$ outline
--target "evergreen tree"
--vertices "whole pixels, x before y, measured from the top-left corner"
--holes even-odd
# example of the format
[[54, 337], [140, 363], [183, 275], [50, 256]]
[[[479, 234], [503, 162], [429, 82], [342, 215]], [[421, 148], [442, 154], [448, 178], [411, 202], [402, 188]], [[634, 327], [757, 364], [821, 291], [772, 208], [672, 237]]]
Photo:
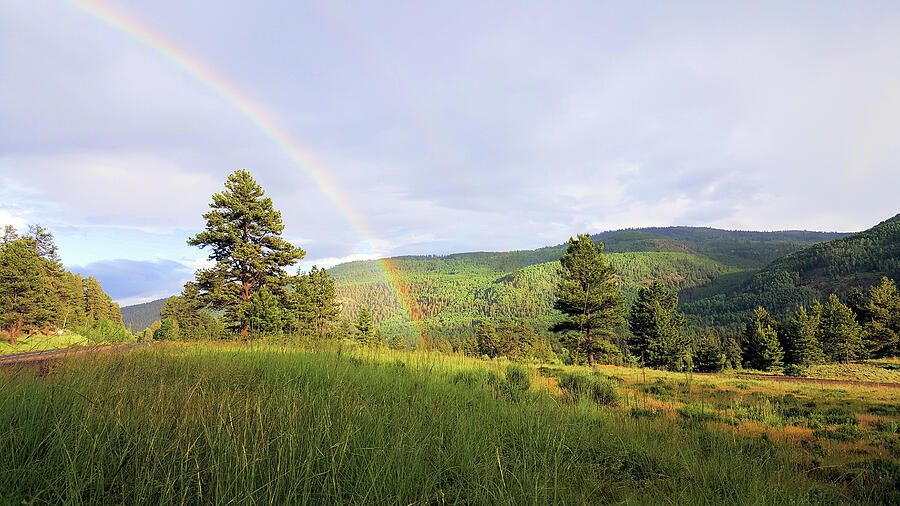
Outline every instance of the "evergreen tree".
[[366, 307], [362, 307], [360, 311], [357, 320], [356, 328], [361, 337], [359, 338], [363, 341], [368, 341], [369, 337], [371, 337], [373, 330], [373, 325], [370, 313]]
[[726, 357], [726, 367], [730, 367], [735, 369], [739, 369], [742, 367], [743, 357], [741, 348], [737, 341], [733, 338], [729, 337], [725, 342], [723, 347], [723, 351]]
[[821, 321], [822, 306], [817, 302], [808, 310], [802, 306], [784, 326], [780, 334], [785, 354], [785, 363], [803, 366], [807, 366], [822, 363], [824, 359], [821, 343], [818, 338]]
[[724, 369], [727, 359], [718, 340], [715, 336], [709, 334], [699, 339], [693, 363], [698, 372], [706, 372], [708, 373], [719, 372]]
[[244, 321], [248, 322], [249, 329], [262, 334], [279, 334], [283, 328], [282, 311], [278, 299], [265, 288], [261, 288], [253, 293], [248, 304], [245, 308], [244, 317]]
[[633, 335], [629, 342], [633, 354], [649, 367], [663, 367], [680, 371], [688, 363], [690, 338], [680, 333], [685, 320], [683, 315], [677, 311], [678, 299], [677, 294], [669, 291], [659, 282], [654, 281], [650, 286], [641, 288], [636, 301], [632, 307], [630, 315], [630, 329]]
[[17, 229], [11, 225], [5, 225], [2, 234], [0, 237], [0, 246], [6, 246], [19, 239], [20, 239]]
[[832, 294], [822, 308], [820, 332], [819, 338], [825, 356], [832, 361], [849, 362], [863, 355], [864, 351], [862, 336], [862, 329], [856, 320], [855, 316], [849, 307], [840, 302], [836, 295]]
[[118, 323], [122, 323], [121, 312], [117, 304], [112, 301], [111, 297], [104, 292], [100, 283], [96, 278], [90, 276], [82, 280], [82, 284], [84, 288], [84, 310], [90, 320], [99, 320], [103, 319], [112, 321]]
[[864, 297], [865, 302], [859, 310], [851, 306], [857, 316], [857, 320], [863, 325], [865, 345], [873, 357], [895, 356], [900, 354], [900, 294], [894, 281], [884, 276], [879, 284], [870, 287], [868, 296]]
[[783, 351], [779, 342], [777, 333], [774, 327], [774, 321], [765, 309], [761, 307], [755, 310], [753, 317], [746, 325], [743, 336], [742, 349], [745, 367], [766, 371], [781, 367], [783, 362]]
[[391, 349], [396, 350], [401, 350], [406, 348], [406, 343], [402, 336], [398, 334], [393, 334], [388, 341], [388, 345]]
[[12, 344], [16, 344], [17, 338], [23, 331], [44, 326], [50, 323], [54, 311], [54, 307], [49, 297], [51, 288], [42, 259], [26, 240], [18, 239], [0, 248], [0, 328], [8, 329]]
[[501, 354], [496, 332], [496, 329], [492, 323], [482, 322], [476, 327], [475, 331], [478, 353], [481, 355], [485, 355], [491, 358], [497, 357]]
[[214, 339], [222, 336], [225, 330], [222, 324], [205, 309], [205, 305], [198, 295], [199, 289], [195, 282], [187, 282], [181, 295], [169, 297], [160, 312], [161, 317], [176, 322], [177, 333], [173, 338], [188, 340]]
[[554, 308], [566, 315], [550, 329], [555, 332], [577, 333], [567, 344], [584, 352], [591, 366], [595, 365], [595, 355], [602, 341], [608, 341], [614, 334], [614, 329], [624, 323], [624, 298], [618, 286], [615, 274], [615, 268], [603, 258], [603, 244], [596, 245], [591, 239], [589, 234], [580, 234], [576, 239], [570, 238], [566, 252], [560, 260], [561, 268], [559, 272], [560, 279], [556, 287]]
[[216, 261], [215, 267], [198, 271], [197, 278], [200, 294], [206, 304], [215, 309], [225, 309], [227, 317], [242, 335], [247, 335], [250, 323], [245, 316], [252, 295], [263, 288], [275, 293], [280, 292], [286, 277], [283, 269], [303, 258], [305, 252], [280, 238], [284, 228], [280, 212], [274, 209], [271, 199], [264, 196], [263, 188], [244, 170], [238, 170], [230, 175], [225, 183], [226, 191], [212, 195], [211, 210], [202, 216], [206, 219], [206, 229], [189, 240], [188, 244], [201, 247], [211, 247], [209, 259]]
[[309, 273], [296, 275], [292, 280], [293, 292], [286, 295], [286, 307], [293, 317], [299, 330], [306, 332], [318, 338], [325, 338], [339, 324], [340, 305], [336, 300], [334, 282], [325, 269], [319, 269], [314, 265]]
[[177, 323], [174, 319], [168, 318], [162, 320], [160, 326], [155, 330], [154, 330], [152, 335], [154, 340], [176, 340], [179, 330]]

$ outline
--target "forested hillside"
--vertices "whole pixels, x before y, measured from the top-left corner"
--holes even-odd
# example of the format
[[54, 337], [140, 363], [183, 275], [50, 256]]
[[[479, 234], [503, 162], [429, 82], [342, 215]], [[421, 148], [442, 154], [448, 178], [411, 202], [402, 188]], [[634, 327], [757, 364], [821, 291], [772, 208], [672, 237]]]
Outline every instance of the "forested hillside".
[[[424, 315], [427, 326], [437, 333], [452, 334], [461, 329], [471, 329], [475, 322], [518, 318], [530, 320], [539, 328], [546, 328], [554, 315], [552, 305], [558, 260], [565, 250], [565, 244], [532, 250], [464, 253], [445, 256], [397, 257], [394, 262]], [[679, 291], [709, 285], [717, 280], [732, 278], [744, 279], [773, 259], [813, 243], [843, 237], [848, 234], [798, 231], [774, 232], [748, 232], [689, 227], [665, 227], [614, 231], [591, 236], [594, 241], [604, 243], [606, 251], [618, 270], [621, 284], [629, 301], [633, 300], [639, 287], [657, 279], [669, 288]], [[344, 317], [353, 321], [363, 306], [368, 308], [375, 322], [395, 332], [408, 326], [399, 301], [377, 261], [344, 263], [328, 271], [334, 278]]]
[[125, 325], [131, 327], [132, 331], [137, 332], [149, 328], [153, 322], [161, 319], [160, 314], [164, 306], [167, 299], [159, 299], [148, 302], [124, 307], [121, 308], [122, 319]]
[[745, 321], [756, 307], [763, 306], [776, 315], [784, 315], [800, 305], [823, 299], [831, 293], [844, 295], [854, 288], [865, 288], [876, 283], [883, 275], [896, 280], [900, 275], [900, 214], [865, 231], [835, 240], [811, 245], [776, 260], [752, 275], [726, 277], [718, 280], [707, 288], [685, 292], [683, 309], [695, 325], [710, 326], [736, 326]]

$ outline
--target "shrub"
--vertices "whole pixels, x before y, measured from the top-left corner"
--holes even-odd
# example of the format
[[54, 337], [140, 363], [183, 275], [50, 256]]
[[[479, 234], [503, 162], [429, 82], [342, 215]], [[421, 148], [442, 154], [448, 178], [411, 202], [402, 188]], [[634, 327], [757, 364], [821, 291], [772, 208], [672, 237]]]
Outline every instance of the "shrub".
[[542, 366], [538, 368], [538, 373], [543, 377], [558, 377], [565, 371], [561, 368], [557, 368]]
[[711, 421], [723, 421], [724, 419], [714, 410], [712, 406], [705, 404], [686, 404], [677, 410], [678, 414], [687, 420], [700, 422]]
[[804, 368], [797, 364], [789, 364], [784, 367], [783, 371], [786, 376], [798, 377], [802, 377], [806, 376], [806, 372]]
[[121, 324], [105, 319], [101, 319], [93, 322], [90, 327], [78, 329], [78, 333], [91, 340], [97, 342], [117, 343], [127, 341], [132, 338], [132, 334]]
[[650, 409], [646, 409], [635, 407], [633, 407], [630, 413], [633, 418], [655, 418], [659, 416], [659, 412], [655, 410]]
[[162, 321], [158, 329], [154, 330], [153, 337], [154, 340], [171, 340], [176, 339], [178, 332], [178, 327], [176, 322], [172, 318], [167, 318]]
[[597, 377], [581, 372], [577, 373], [567, 373], [560, 376], [559, 381], [559, 387], [565, 391], [576, 400], [582, 398], [590, 398], [599, 404], [603, 405], [612, 406], [618, 405], [619, 401], [619, 395], [616, 382], [610, 380], [604, 377]]
[[867, 432], [857, 425], [847, 424], [842, 424], [833, 429], [824, 428], [815, 431], [814, 436], [841, 441], [851, 441], [865, 438], [867, 436]]
[[517, 364], [509, 364], [506, 369], [506, 373], [505, 373], [507, 381], [514, 387], [521, 391], [527, 391], [531, 385], [531, 379], [528, 371], [524, 366]]
[[853, 425], [857, 425], [858, 421], [853, 413], [845, 409], [836, 407], [824, 411], [824, 419], [825, 423], [830, 424]]

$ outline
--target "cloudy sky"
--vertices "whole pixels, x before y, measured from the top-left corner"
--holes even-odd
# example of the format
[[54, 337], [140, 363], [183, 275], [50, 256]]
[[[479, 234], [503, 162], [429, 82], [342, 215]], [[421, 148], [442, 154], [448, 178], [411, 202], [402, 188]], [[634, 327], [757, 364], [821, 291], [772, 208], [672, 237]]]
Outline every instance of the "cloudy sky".
[[[203, 225], [202, 213], [231, 170], [248, 168], [283, 212], [287, 237], [308, 251], [305, 265], [325, 265], [374, 255], [520, 249], [560, 243], [577, 232], [655, 225], [697, 225], [749, 229], [861, 230], [900, 212], [900, 4], [894, 2], [664, 2], [347, 2], [108, 1], [105, 5], [177, 49], [169, 54], [70, 2], [0, 0], [0, 224], [42, 223], [54, 232], [67, 268], [98, 276], [114, 298], [125, 304], [176, 294], [206, 255], [184, 242]], [[310, 156], [307, 166], [327, 174], [339, 190], [338, 201], [226, 95], [180, 65], [175, 55], [202, 63]]]

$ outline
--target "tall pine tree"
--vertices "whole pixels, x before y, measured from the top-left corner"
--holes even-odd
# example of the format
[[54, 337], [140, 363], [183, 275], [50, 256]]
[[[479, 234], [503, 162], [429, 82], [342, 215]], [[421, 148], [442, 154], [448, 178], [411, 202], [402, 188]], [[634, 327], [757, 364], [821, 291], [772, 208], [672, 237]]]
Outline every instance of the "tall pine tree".
[[595, 354], [602, 348], [602, 343], [609, 340], [614, 334], [614, 329], [624, 323], [624, 299], [616, 280], [615, 269], [603, 256], [603, 244], [596, 245], [591, 239], [589, 234], [579, 234], [576, 239], [570, 238], [566, 252], [560, 260], [561, 268], [559, 272], [560, 278], [556, 288], [554, 308], [562, 312], [566, 316], [550, 329], [556, 332], [566, 332], [573, 338], [567, 341], [570, 346], [584, 352], [590, 365], [595, 365]]
[[233, 327], [244, 335], [248, 334], [249, 322], [244, 312], [253, 294], [263, 288], [279, 294], [287, 276], [284, 269], [304, 257], [305, 252], [281, 238], [284, 228], [280, 211], [275, 211], [271, 199], [264, 196], [264, 191], [246, 170], [238, 170], [231, 174], [225, 182], [226, 191], [212, 195], [211, 210], [202, 216], [206, 219], [206, 229], [190, 239], [187, 244], [211, 249], [209, 259], [216, 262], [214, 267], [198, 271], [196, 276], [200, 295], [206, 304], [215, 309], [224, 309]]

